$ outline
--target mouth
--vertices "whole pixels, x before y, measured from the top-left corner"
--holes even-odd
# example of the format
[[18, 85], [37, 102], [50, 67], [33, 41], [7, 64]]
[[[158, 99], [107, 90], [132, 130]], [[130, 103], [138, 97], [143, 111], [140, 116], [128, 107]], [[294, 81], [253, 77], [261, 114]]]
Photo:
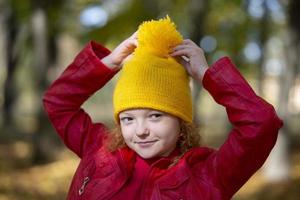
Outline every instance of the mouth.
[[136, 141], [133, 143], [140, 144], [144, 144], [156, 142], [158, 140], [154, 140], [152, 141]]
[[152, 141], [135, 141], [134, 143], [138, 145], [139, 147], [146, 148], [151, 146], [159, 140], [154, 140]]

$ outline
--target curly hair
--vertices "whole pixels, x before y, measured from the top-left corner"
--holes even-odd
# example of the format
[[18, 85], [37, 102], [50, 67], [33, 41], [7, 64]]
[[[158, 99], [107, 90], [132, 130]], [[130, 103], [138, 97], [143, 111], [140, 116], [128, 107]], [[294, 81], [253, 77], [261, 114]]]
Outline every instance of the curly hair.
[[[175, 158], [177, 161], [190, 149], [194, 147], [199, 147], [201, 143], [201, 137], [199, 133], [200, 132], [200, 128], [194, 124], [185, 122], [182, 120], [180, 120], [180, 135], [178, 140], [178, 144], [177, 144], [180, 149], [180, 155]], [[113, 152], [120, 148], [127, 146], [122, 135], [120, 125], [118, 125], [113, 129], [111, 129], [109, 135], [106, 139], [105, 146], [108, 151]]]

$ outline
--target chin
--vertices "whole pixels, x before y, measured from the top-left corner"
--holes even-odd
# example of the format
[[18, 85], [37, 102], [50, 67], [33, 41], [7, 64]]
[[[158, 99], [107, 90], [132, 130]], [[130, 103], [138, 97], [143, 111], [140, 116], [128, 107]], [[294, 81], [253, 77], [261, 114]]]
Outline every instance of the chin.
[[151, 153], [147, 152], [137, 151], [135, 150], [136, 153], [141, 157], [145, 159], [149, 159], [157, 157], [157, 154], [155, 153]]

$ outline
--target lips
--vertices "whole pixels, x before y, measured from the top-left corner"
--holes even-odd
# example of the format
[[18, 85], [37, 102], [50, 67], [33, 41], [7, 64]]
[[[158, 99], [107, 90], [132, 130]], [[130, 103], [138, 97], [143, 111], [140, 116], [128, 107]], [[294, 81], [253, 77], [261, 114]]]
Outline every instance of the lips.
[[152, 141], [136, 141], [133, 143], [141, 144], [152, 143], [157, 141], [158, 140], [154, 140]]
[[138, 141], [134, 142], [134, 143], [143, 148], [146, 148], [152, 146], [155, 142], [156, 144], [157, 140], [152, 140], [154, 141]]

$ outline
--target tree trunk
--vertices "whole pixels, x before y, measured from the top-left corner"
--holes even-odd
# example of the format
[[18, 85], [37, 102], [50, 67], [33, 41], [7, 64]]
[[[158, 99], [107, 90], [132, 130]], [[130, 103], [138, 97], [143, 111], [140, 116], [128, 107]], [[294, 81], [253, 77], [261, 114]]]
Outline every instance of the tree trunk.
[[13, 79], [19, 57], [17, 49], [15, 48], [16, 40], [18, 32], [18, 26], [16, 18], [14, 14], [11, 9], [7, 6], [7, 10], [3, 12], [4, 14], [4, 26], [5, 34], [4, 39], [6, 43], [4, 44], [6, 51], [5, 59], [6, 63], [6, 78], [4, 84], [4, 93], [3, 116], [3, 123], [7, 127], [8, 127], [12, 126], [13, 122], [12, 121], [12, 111], [14, 103], [16, 99], [16, 87], [15, 83]]
[[[34, 9], [31, 20], [33, 40], [34, 60], [34, 77], [33, 77], [37, 84], [35, 89], [39, 99], [41, 100], [42, 94], [46, 87], [46, 75], [47, 69], [49, 65], [47, 41], [48, 41], [47, 32], [47, 22], [45, 10], [39, 7]], [[47, 121], [42, 109], [42, 104], [40, 104], [38, 114], [37, 112], [38, 127], [35, 131], [32, 136], [33, 142], [33, 163], [41, 163], [45, 162], [49, 160], [49, 155], [48, 151], [47, 146], [51, 141], [45, 142], [46, 134], [45, 130], [42, 130], [43, 125], [41, 124]]]

